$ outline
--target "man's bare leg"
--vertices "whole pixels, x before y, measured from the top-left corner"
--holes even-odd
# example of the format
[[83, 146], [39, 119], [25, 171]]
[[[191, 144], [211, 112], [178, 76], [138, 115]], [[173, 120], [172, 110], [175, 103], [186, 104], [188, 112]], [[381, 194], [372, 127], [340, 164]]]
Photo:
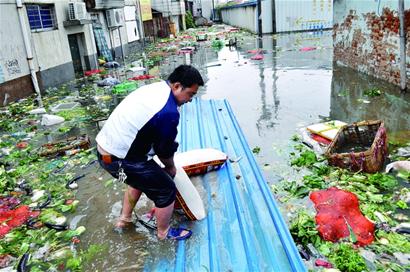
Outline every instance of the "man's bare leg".
[[126, 226], [127, 224], [132, 222], [132, 212], [136, 204], [140, 197], [142, 192], [141, 191], [130, 186], [127, 186], [127, 188], [124, 193], [123, 204], [121, 212], [121, 215], [116, 224], [117, 229], [118, 228], [122, 228]]
[[[167, 237], [168, 231], [170, 227], [170, 220], [172, 216], [174, 207], [174, 202], [171, 203], [171, 204], [166, 207], [162, 208], [155, 207], [155, 215], [157, 219], [157, 235], [160, 240], [164, 239]], [[185, 236], [188, 232], [187, 231], [183, 231], [180, 236]]]

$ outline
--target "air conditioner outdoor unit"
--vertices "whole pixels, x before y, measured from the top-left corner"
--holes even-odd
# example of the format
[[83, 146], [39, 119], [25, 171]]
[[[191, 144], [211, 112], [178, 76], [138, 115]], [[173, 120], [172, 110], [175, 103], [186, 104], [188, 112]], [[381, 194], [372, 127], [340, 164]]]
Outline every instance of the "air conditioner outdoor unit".
[[124, 17], [123, 13], [121, 9], [111, 9], [106, 11], [108, 27], [118, 27], [123, 25], [124, 23]]
[[68, 8], [68, 9], [69, 20], [79, 20], [86, 19], [87, 15], [86, 7], [84, 2], [70, 2]]

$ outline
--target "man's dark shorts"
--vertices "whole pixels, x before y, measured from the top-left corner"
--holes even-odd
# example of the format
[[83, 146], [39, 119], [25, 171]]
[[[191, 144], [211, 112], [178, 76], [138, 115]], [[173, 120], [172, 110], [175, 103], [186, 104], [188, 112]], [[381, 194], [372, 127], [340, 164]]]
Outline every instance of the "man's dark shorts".
[[102, 167], [111, 174], [114, 178], [118, 178], [120, 162], [123, 170], [127, 177], [125, 183], [132, 187], [141, 191], [146, 194], [148, 198], [154, 202], [156, 207], [161, 208], [167, 207], [169, 205], [176, 199], [176, 187], [173, 180], [156, 162], [152, 160], [137, 162], [122, 160], [114, 160], [110, 163], [107, 163], [102, 160], [100, 155], [97, 153], [99, 162]]

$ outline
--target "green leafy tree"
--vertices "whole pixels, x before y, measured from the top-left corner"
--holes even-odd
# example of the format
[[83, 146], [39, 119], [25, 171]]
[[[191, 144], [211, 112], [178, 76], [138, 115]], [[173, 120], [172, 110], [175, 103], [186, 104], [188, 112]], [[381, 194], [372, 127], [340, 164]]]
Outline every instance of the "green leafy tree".
[[188, 28], [195, 28], [196, 26], [192, 15], [190, 11], [187, 11], [185, 16], [186, 26]]

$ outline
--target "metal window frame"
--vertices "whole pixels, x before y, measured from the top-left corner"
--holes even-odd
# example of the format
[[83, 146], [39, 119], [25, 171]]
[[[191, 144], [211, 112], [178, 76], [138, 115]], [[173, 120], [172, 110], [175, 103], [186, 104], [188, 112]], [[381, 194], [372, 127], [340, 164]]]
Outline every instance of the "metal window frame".
[[[58, 27], [55, 9], [55, 5], [53, 4], [31, 4], [31, 3], [26, 5], [26, 11], [30, 27], [31, 32], [38, 32], [49, 31], [53, 30], [58, 29]], [[29, 7], [32, 8], [34, 7], [36, 9], [30, 9], [36, 11], [38, 16], [40, 19], [40, 23], [41, 27], [39, 28], [34, 28], [33, 30], [32, 26], [29, 15], [28, 16]], [[41, 14], [41, 9], [45, 10], [45, 9], [49, 10], [51, 18], [52, 27], [44, 27], [43, 22], [43, 18]]]

